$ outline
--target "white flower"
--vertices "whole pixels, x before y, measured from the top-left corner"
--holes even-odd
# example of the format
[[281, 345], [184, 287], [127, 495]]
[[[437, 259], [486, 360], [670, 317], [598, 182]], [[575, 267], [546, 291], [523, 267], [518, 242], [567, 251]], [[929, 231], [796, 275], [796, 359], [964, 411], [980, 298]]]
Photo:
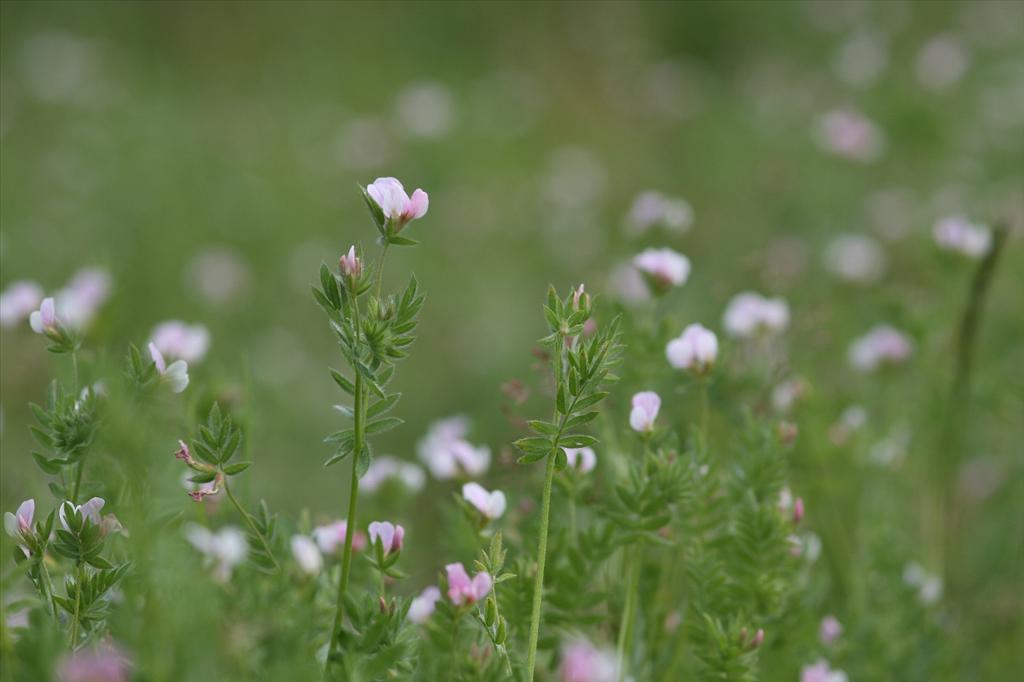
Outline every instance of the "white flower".
[[244, 561], [248, 553], [248, 544], [244, 533], [235, 527], [227, 526], [214, 533], [205, 527], [190, 522], [184, 529], [186, 539], [201, 553], [206, 557], [206, 563], [214, 567], [214, 578], [219, 582], [226, 582], [230, 579], [234, 567]]
[[111, 277], [107, 271], [99, 268], [83, 268], [76, 273], [65, 287], [54, 294], [56, 305], [57, 315], [62, 323], [75, 330], [83, 329], [92, 321], [101, 306], [110, 295]]
[[881, 157], [885, 148], [885, 137], [879, 128], [860, 112], [849, 109], [838, 109], [826, 113], [821, 119], [817, 131], [818, 144], [825, 150], [842, 157], [852, 160], [866, 163], [874, 161]]
[[323, 566], [323, 558], [317, 544], [313, 540], [306, 536], [302, 535], [296, 535], [291, 538], [290, 544], [293, 557], [300, 567], [303, 572], [309, 575], [315, 575], [319, 573]]
[[904, 567], [903, 578], [905, 584], [918, 590], [918, 596], [922, 603], [929, 605], [938, 601], [942, 594], [943, 588], [943, 583], [941, 578], [927, 571], [923, 566], [916, 562], [911, 562]]
[[843, 234], [834, 239], [825, 250], [823, 258], [826, 268], [833, 274], [846, 281], [863, 284], [877, 281], [884, 273], [886, 265], [885, 253], [877, 241], [865, 235], [855, 234]]
[[933, 229], [933, 237], [940, 249], [959, 253], [970, 258], [978, 259], [985, 255], [990, 248], [992, 237], [991, 231], [986, 225], [971, 222], [963, 216], [948, 216], [937, 221]]
[[955, 85], [965, 74], [970, 63], [970, 57], [962, 42], [955, 36], [946, 34], [933, 37], [923, 46], [916, 57], [915, 66], [916, 76], [923, 87], [933, 90], [943, 90]]
[[421, 594], [412, 600], [407, 615], [408, 619], [413, 622], [418, 624], [422, 624], [431, 616], [435, 609], [436, 603], [441, 597], [441, 593], [438, 587], [434, 586], [430, 586], [423, 590]]
[[59, 330], [60, 324], [56, 312], [55, 301], [51, 296], [42, 300], [40, 304], [39, 310], [31, 312], [29, 317], [30, 325], [33, 331], [38, 334], [51, 334], [55, 333]]
[[857, 338], [851, 343], [848, 353], [848, 359], [851, 365], [859, 371], [868, 372], [874, 371], [883, 364], [898, 364], [904, 362], [911, 354], [913, 350], [913, 343], [906, 335], [887, 325], [878, 325], [862, 336]]
[[726, 333], [733, 337], [748, 338], [764, 333], [776, 334], [785, 330], [789, 322], [789, 309], [787, 303], [781, 298], [766, 298], [754, 292], [744, 292], [735, 296], [728, 305], [724, 314], [723, 323]]
[[397, 479], [407, 488], [415, 493], [421, 490], [425, 484], [425, 475], [422, 468], [412, 463], [403, 461], [387, 455], [383, 455], [374, 458], [369, 468], [360, 480], [360, 489], [368, 493], [376, 492], [387, 481], [391, 479]]
[[185, 390], [189, 383], [188, 366], [184, 360], [177, 360], [173, 362], [168, 366], [161, 352], [154, 343], [149, 343], [149, 350], [153, 361], [159, 374], [169, 382], [173, 392], [180, 393]]
[[106, 503], [102, 498], [94, 497], [81, 505], [75, 505], [69, 501], [60, 505], [58, 512], [59, 519], [62, 526], [66, 531], [70, 531], [66, 518], [66, 507], [71, 507], [86, 520], [86, 519], [98, 526], [102, 524], [102, 520], [100, 512]]
[[693, 210], [690, 204], [684, 199], [665, 196], [658, 192], [652, 191], [646, 191], [636, 197], [628, 215], [626, 223], [628, 229], [635, 233], [643, 233], [656, 225], [662, 225], [675, 232], [687, 232], [693, 225]]
[[405, 87], [397, 96], [397, 115], [404, 128], [414, 136], [425, 138], [438, 138], [451, 131], [455, 117], [455, 102], [450, 90], [442, 84], [430, 82], [421, 82]]
[[501, 517], [506, 509], [507, 504], [505, 494], [499, 490], [490, 492], [475, 482], [465, 483], [462, 489], [463, 498], [475, 507], [485, 517], [489, 520], [494, 520]]
[[190, 325], [178, 320], [170, 320], [159, 324], [155, 327], [151, 335], [150, 342], [165, 356], [183, 360], [188, 363], [193, 364], [202, 360], [208, 350], [210, 342], [210, 334], [206, 327], [200, 324]]
[[638, 432], [647, 433], [654, 429], [654, 424], [661, 406], [661, 400], [657, 393], [650, 391], [635, 393], [632, 399], [632, 407], [629, 419], [631, 428]]
[[568, 466], [583, 473], [588, 473], [596, 467], [596, 454], [592, 448], [588, 447], [580, 448], [563, 448], [567, 458]]
[[11, 283], [0, 295], [0, 327], [10, 328], [15, 326], [36, 310], [44, 297], [43, 289], [35, 282], [22, 280]]
[[653, 291], [662, 293], [673, 287], [681, 286], [687, 281], [691, 268], [690, 261], [686, 256], [668, 248], [655, 249], [651, 248], [644, 251], [634, 257], [633, 264], [645, 276]]
[[692, 370], [698, 372], [703, 372], [710, 368], [716, 360], [718, 349], [718, 343], [716, 335], [711, 331], [699, 324], [695, 323], [687, 326], [679, 337], [669, 342], [666, 347], [666, 356], [669, 362], [674, 368]]
[[434, 477], [441, 480], [450, 479], [462, 473], [472, 476], [479, 476], [486, 472], [490, 462], [491, 452], [486, 446], [475, 446], [465, 440], [469, 427], [469, 421], [464, 416], [456, 416], [433, 423], [417, 446], [418, 456]]

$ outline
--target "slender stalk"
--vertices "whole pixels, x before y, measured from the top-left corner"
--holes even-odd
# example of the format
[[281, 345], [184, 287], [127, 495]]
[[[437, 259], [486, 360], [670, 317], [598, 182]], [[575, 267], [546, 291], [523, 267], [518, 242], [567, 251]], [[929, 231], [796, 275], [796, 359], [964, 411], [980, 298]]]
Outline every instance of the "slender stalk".
[[550, 502], [555, 466], [556, 453], [552, 452], [547, 459], [545, 479], [542, 500], [540, 533], [538, 549], [537, 570], [535, 578], [529, 638], [528, 660], [527, 665], [528, 673], [527, 680], [533, 681], [536, 661], [536, 654], [540, 623], [547, 544], [550, 510]]
[[76, 469], [76, 475], [71, 501], [76, 504], [78, 504], [78, 500], [80, 487], [83, 476], [85, 462], [84, 458], [78, 462]]
[[702, 440], [706, 443], [708, 432], [708, 418], [709, 414], [708, 397], [708, 382], [707, 378], [702, 376], [699, 380], [700, 408], [700, 431]]
[[381, 295], [383, 275], [385, 261], [390, 244], [391, 243], [385, 242], [383, 246], [382, 252], [376, 275], [376, 297], [379, 301]]
[[45, 550], [44, 555], [38, 558], [38, 563], [41, 583], [50, 609], [56, 621], [59, 623], [59, 612], [58, 607], [53, 597], [53, 584], [48, 570], [45, 565]]
[[573, 480], [569, 502], [569, 524], [570, 542], [576, 543], [577, 529], [576, 491], [576, 484]]
[[77, 354], [77, 350], [73, 350], [70, 354], [71, 355], [73, 374], [73, 383], [75, 395], [77, 396], [79, 389], [79, 371]]
[[631, 657], [632, 647], [634, 637], [633, 632], [636, 610], [636, 606], [640, 569], [642, 558], [641, 551], [638, 547], [636, 554], [624, 553], [628, 562], [627, 571], [627, 589], [626, 598], [623, 609], [622, 622], [618, 643], [616, 679], [621, 682], [628, 671], [628, 663]]
[[256, 526], [251, 516], [240, 504], [231, 491], [226, 478], [225, 479], [223, 485], [226, 494], [236, 509], [243, 518], [251, 531], [259, 540], [267, 554], [270, 558], [276, 570], [280, 570], [280, 566], [269, 545], [268, 541]]
[[[355, 534], [359, 479], [357, 470], [359, 458], [365, 445], [365, 429], [366, 409], [363, 383], [361, 374], [355, 371], [354, 390], [354, 434], [352, 464], [348, 510], [346, 521], [347, 527], [341, 570], [339, 580], [335, 614], [328, 651], [323, 671], [325, 680], [330, 666], [330, 661], [338, 643], [344, 616], [344, 600], [350, 576], [353, 540]], [[360, 325], [358, 301], [353, 301], [353, 320], [357, 341], [360, 333]]]
[[77, 562], [75, 570], [75, 589], [76, 593], [75, 600], [75, 607], [72, 621], [70, 625], [69, 646], [73, 651], [76, 648], [78, 633], [81, 599], [82, 585], [82, 562]]

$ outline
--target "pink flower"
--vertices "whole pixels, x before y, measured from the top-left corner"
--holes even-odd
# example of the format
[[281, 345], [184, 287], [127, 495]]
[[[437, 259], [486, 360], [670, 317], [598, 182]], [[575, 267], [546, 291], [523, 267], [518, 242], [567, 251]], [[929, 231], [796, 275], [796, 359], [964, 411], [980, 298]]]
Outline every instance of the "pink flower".
[[822, 619], [819, 628], [819, 636], [823, 644], [829, 645], [841, 636], [843, 629], [839, 621], [833, 615], [828, 615]]
[[663, 293], [673, 287], [683, 285], [688, 278], [691, 267], [689, 259], [683, 255], [667, 248], [648, 249], [634, 257], [633, 264], [645, 276], [650, 287], [655, 293]]
[[874, 161], [881, 157], [885, 148], [885, 137], [881, 130], [870, 120], [860, 112], [850, 109], [838, 109], [826, 113], [820, 120], [817, 132], [818, 143], [825, 150], [842, 157], [852, 160], [866, 163]]
[[317, 545], [313, 540], [306, 536], [302, 535], [296, 535], [291, 538], [290, 545], [293, 557], [303, 572], [308, 575], [315, 575], [319, 573], [323, 566], [323, 558]]
[[59, 322], [56, 313], [56, 308], [54, 298], [48, 297], [43, 299], [38, 310], [31, 313], [29, 317], [30, 325], [33, 331], [38, 334], [54, 334], [58, 332], [59, 328]]
[[795, 499], [793, 506], [793, 521], [795, 524], [799, 524], [805, 515], [805, 509], [803, 500], [799, 497]]
[[15, 326], [27, 317], [38, 308], [44, 296], [43, 290], [37, 283], [30, 281], [18, 281], [10, 284], [0, 295], [0, 326], [7, 328]]
[[[15, 515], [5, 511], [4, 518], [4, 527], [8, 535], [17, 540], [33, 534], [32, 525], [34, 516], [35, 506], [34, 499], [30, 499], [21, 503], [17, 509]], [[28, 547], [20, 543], [18, 545], [27, 558], [30, 554]]]
[[404, 537], [404, 528], [400, 525], [396, 525], [389, 522], [371, 522], [368, 528], [370, 542], [374, 544], [379, 540], [385, 555], [401, 550]]
[[913, 343], [906, 335], [887, 325], [877, 325], [866, 334], [854, 340], [849, 347], [848, 354], [849, 363], [856, 369], [865, 372], [871, 372], [886, 364], [894, 365], [902, 363], [909, 358], [913, 351]]
[[188, 363], [195, 363], [201, 360], [207, 353], [210, 343], [210, 334], [206, 327], [200, 324], [190, 325], [178, 320], [171, 320], [159, 324], [153, 330], [150, 340], [163, 355], [183, 360]]
[[715, 362], [718, 350], [718, 342], [715, 334], [701, 325], [696, 323], [687, 326], [679, 337], [669, 342], [666, 347], [666, 355], [669, 362], [674, 368], [692, 370], [699, 373], [707, 371]]
[[475, 603], [485, 598], [490, 591], [492, 584], [492, 577], [487, 572], [480, 572], [471, 580], [461, 563], [453, 563], [446, 566], [449, 599], [457, 606]]
[[73, 329], [82, 329], [92, 321], [103, 302], [109, 297], [112, 279], [106, 270], [99, 268], [84, 268], [76, 272], [68, 284], [54, 295], [58, 316], [62, 323]]
[[156, 345], [152, 341], [149, 345], [150, 354], [153, 361], [159, 374], [169, 382], [173, 392], [180, 393], [185, 390], [189, 383], [188, 366], [187, 362], [180, 359], [173, 362], [168, 366], [163, 355]]
[[436, 603], [441, 597], [441, 593], [438, 587], [434, 586], [430, 586], [423, 590], [421, 594], [412, 600], [408, 611], [407, 616], [411, 621], [418, 624], [422, 624], [431, 616], [435, 609]]
[[59, 665], [56, 678], [57, 682], [128, 682], [131, 676], [131, 664], [128, 658], [117, 648], [107, 644], [102, 644], [92, 650], [82, 649], [66, 656]]
[[491, 454], [487, 446], [474, 446], [465, 439], [469, 429], [469, 421], [463, 416], [454, 416], [435, 422], [417, 445], [418, 455], [434, 477], [440, 480], [450, 479], [458, 475], [479, 476], [486, 472], [490, 462]]
[[186, 539], [201, 553], [205, 556], [207, 565], [212, 565], [214, 578], [217, 582], [224, 583], [230, 580], [234, 567], [246, 560], [249, 549], [245, 533], [232, 526], [225, 526], [215, 532], [197, 524], [191, 523], [184, 528]]
[[472, 505], [488, 520], [494, 520], [502, 516], [506, 508], [506, 498], [504, 493], [498, 489], [490, 493], [480, 485], [474, 482], [465, 483], [462, 489], [463, 498]]
[[632, 408], [629, 419], [631, 428], [638, 432], [649, 433], [654, 429], [654, 423], [661, 406], [661, 400], [657, 393], [650, 391], [644, 391], [634, 395], [632, 399]]
[[[330, 524], [314, 528], [312, 535], [323, 554], [334, 554], [342, 548], [346, 540], [347, 530], [347, 522], [343, 519]], [[366, 545], [366, 535], [357, 530], [353, 538], [353, 551], [362, 551]]]
[[991, 230], [985, 225], [972, 222], [963, 216], [948, 216], [937, 221], [933, 229], [933, 238], [940, 249], [961, 254], [969, 258], [976, 259], [980, 258], [986, 254], [990, 247], [992, 236]]
[[781, 298], [766, 298], [754, 292], [744, 292], [735, 296], [728, 305], [724, 314], [723, 323], [726, 333], [733, 337], [750, 338], [763, 333], [781, 333], [789, 324], [789, 309], [787, 303]]
[[563, 448], [567, 458], [567, 462], [570, 467], [584, 473], [588, 473], [596, 467], [596, 455], [593, 449], [589, 447], [583, 447], [581, 448]]
[[682, 233], [688, 231], [692, 227], [694, 215], [691, 205], [683, 198], [665, 196], [655, 191], [644, 191], [635, 198], [626, 220], [626, 226], [629, 231], [635, 234], [641, 234], [647, 232], [652, 226], [661, 225], [674, 232]]
[[420, 189], [415, 190], [411, 197], [407, 195], [401, 182], [391, 177], [378, 178], [371, 184], [366, 187], [367, 193], [380, 208], [385, 217], [395, 226], [394, 231], [399, 232], [406, 223], [424, 216], [428, 209], [429, 202], [427, 193]]
[[571, 642], [562, 648], [562, 659], [559, 674], [560, 682], [613, 682], [616, 678], [616, 671], [615, 658], [611, 653], [596, 648], [588, 641], [582, 639]]
[[66, 519], [66, 508], [70, 506], [86, 520], [90, 521], [96, 525], [102, 525], [102, 520], [100, 512], [106, 503], [102, 498], [94, 497], [81, 505], [75, 505], [69, 501], [64, 502], [59, 508], [58, 513], [61, 525], [65, 530], [71, 532]]
[[847, 682], [847, 675], [842, 670], [832, 670], [824, 659], [819, 659], [815, 664], [808, 666], [804, 666], [801, 671], [800, 682]]
[[339, 258], [339, 270], [343, 276], [355, 279], [361, 277], [363, 269], [361, 260], [357, 257], [354, 245], [352, 245], [347, 253]]

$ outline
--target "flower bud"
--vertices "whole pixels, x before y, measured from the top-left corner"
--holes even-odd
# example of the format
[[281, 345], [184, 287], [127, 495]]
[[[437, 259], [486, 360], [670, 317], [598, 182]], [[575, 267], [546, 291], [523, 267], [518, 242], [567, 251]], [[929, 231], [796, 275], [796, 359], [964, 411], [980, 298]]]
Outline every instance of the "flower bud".
[[797, 498], [794, 502], [793, 513], [793, 520], [794, 524], [799, 524], [804, 516], [805, 510], [804, 503], [802, 498]]
[[572, 307], [574, 311], [590, 309], [590, 298], [589, 294], [585, 293], [585, 288], [582, 282], [578, 287], [573, 290], [573, 294]]
[[357, 257], [354, 244], [346, 254], [339, 259], [339, 270], [344, 277], [352, 279], [358, 279], [362, 274], [362, 264], [361, 259]]

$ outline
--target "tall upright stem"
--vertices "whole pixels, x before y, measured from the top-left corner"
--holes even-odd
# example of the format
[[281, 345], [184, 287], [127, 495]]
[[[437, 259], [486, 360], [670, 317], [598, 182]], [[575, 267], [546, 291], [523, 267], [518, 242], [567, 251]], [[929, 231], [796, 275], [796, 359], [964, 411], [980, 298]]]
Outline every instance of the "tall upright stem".
[[623, 609], [622, 622], [618, 643], [617, 666], [617, 672], [616, 679], [621, 682], [628, 671], [628, 665], [632, 650], [633, 634], [633, 628], [635, 620], [637, 595], [641, 560], [640, 547], [635, 554], [628, 552], [628, 548], [624, 555], [628, 564], [626, 580], [627, 580], [627, 589], [626, 598]]
[[252, 533], [260, 542], [268, 556], [271, 560], [276, 570], [280, 570], [280, 566], [269, 545], [269, 543], [263, 534], [256, 526], [251, 516], [238, 501], [231, 491], [228, 483], [225, 477], [223, 485], [226, 494], [238, 512], [243, 518]]
[[550, 509], [550, 503], [556, 458], [555, 453], [550, 453], [547, 459], [545, 479], [542, 498], [541, 521], [538, 550], [537, 571], [535, 578], [529, 638], [528, 660], [527, 665], [528, 673], [527, 680], [533, 681], [536, 661], [536, 654], [539, 632], [542, 601]]
[[78, 462], [76, 469], [76, 474], [71, 500], [73, 503], [78, 504], [79, 493], [85, 464], [84, 458]]
[[82, 562], [77, 562], [75, 570], [75, 607], [72, 621], [70, 625], [69, 644], [69, 648], [73, 651], [76, 647], [77, 643], [81, 601], [82, 583]]

